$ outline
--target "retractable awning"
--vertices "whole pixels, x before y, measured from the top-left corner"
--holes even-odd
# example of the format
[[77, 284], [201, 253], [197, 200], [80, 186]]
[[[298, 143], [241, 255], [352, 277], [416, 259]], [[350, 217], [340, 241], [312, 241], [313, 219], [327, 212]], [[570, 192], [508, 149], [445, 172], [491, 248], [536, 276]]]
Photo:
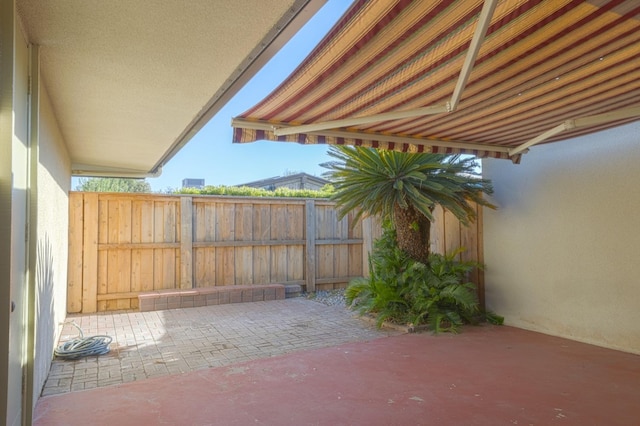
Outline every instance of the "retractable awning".
[[640, 2], [636, 0], [378, 0], [357, 0], [306, 59], [276, 90], [254, 107], [233, 119], [234, 143], [267, 140], [316, 144], [320, 143], [357, 145], [415, 152], [464, 153], [480, 156], [511, 159], [517, 162], [530, 145], [567, 139], [640, 119]]

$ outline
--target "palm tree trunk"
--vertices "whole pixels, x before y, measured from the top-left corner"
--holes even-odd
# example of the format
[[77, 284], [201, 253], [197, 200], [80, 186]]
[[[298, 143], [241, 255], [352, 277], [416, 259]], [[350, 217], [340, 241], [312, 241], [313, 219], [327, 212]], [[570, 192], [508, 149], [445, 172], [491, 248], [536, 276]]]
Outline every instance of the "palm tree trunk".
[[410, 257], [415, 260], [427, 264], [428, 260], [430, 245], [430, 222], [426, 217], [411, 206], [403, 210], [400, 206], [396, 205], [394, 211], [398, 247], [406, 253]]

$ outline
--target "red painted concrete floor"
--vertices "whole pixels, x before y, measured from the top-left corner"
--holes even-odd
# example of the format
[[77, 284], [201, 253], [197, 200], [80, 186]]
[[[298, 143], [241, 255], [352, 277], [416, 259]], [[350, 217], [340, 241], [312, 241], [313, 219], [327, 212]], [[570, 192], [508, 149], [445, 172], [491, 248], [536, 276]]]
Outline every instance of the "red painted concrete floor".
[[41, 398], [36, 406], [35, 425], [256, 425], [621, 425], [640, 425], [640, 356], [606, 349], [509, 327], [465, 327], [460, 335], [409, 334], [296, 353], [223, 367]]

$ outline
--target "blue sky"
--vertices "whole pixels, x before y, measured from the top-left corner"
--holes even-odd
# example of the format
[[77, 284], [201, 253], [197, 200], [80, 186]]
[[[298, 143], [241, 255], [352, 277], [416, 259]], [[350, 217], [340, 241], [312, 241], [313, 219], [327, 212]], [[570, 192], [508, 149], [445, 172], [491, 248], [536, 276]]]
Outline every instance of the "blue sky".
[[325, 5], [262, 69], [191, 141], [174, 157], [164, 167], [161, 177], [147, 179], [154, 191], [180, 187], [183, 178], [204, 178], [207, 185], [234, 185], [285, 174], [289, 172], [304, 172], [315, 175], [321, 175], [325, 170], [319, 164], [328, 161], [327, 146], [317, 146], [263, 141], [246, 144], [232, 144], [231, 119], [247, 110], [265, 97], [291, 73], [324, 36], [349, 6], [351, 2], [346, 0], [329, 0]]

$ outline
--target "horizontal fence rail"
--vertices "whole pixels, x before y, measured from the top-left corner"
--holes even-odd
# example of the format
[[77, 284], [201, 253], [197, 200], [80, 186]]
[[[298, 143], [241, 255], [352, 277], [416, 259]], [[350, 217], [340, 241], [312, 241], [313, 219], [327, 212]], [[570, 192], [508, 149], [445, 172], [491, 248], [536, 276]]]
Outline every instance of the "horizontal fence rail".
[[[354, 215], [350, 214], [339, 221], [335, 203], [319, 199], [266, 198], [70, 192], [68, 296], [67, 308], [69, 313], [81, 313], [138, 308], [138, 295], [145, 292], [166, 289], [187, 289], [218, 286], [271, 284], [301, 285], [307, 292], [344, 287], [352, 278], [368, 275], [368, 255], [374, 240], [382, 234], [378, 219], [366, 218], [353, 225]], [[468, 249], [463, 255], [467, 259], [482, 260], [480, 225], [464, 228], [451, 216], [439, 210], [438, 220], [432, 227], [432, 250], [443, 252], [463, 246]], [[476, 271], [471, 280], [482, 286], [482, 275]]]

